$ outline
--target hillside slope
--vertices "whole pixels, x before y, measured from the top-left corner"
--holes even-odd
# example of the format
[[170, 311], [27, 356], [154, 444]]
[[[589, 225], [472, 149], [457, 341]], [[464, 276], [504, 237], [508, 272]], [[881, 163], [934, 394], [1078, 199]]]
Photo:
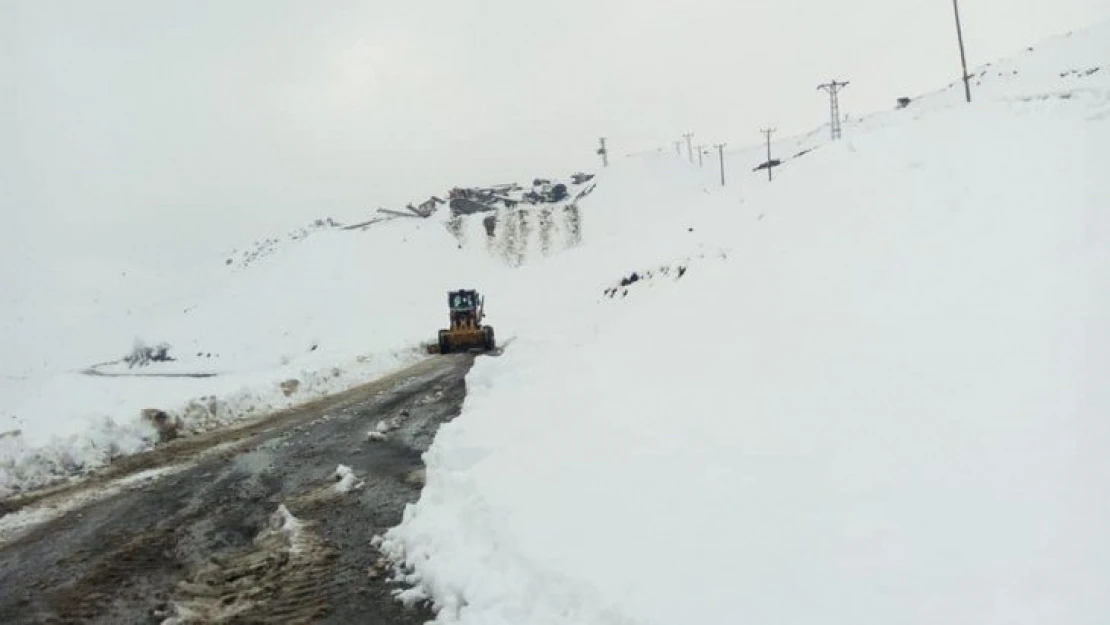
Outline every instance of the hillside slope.
[[1110, 614], [1110, 545], [1104, 529], [1110, 521], [1109, 423], [1110, 319], [1110, 163], [1110, 27], [1104, 26], [1051, 41], [997, 67], [1011, 70], [996, 82], [983, 75], [975, 105], [955, 105], [947, 91], [847, 129], [845, 139], [795, 161], [770, 185], [748, 185], [742, 202], [672, 155], [649, 156], [614, 166], [601, 181], [582, 247], [521, 271], [496, 305], [519, 338], [503, 357], [477, 363], [462, 416], [444, 427], [427, 455], [427, 487], [382, 544], [411, 586], [401, 598], [434, 600], [442, 623], [1103, 623]]

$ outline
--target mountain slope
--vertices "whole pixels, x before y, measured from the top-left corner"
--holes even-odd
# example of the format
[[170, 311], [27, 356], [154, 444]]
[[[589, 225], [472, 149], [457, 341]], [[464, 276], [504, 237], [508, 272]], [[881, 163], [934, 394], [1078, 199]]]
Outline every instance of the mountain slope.
[[599, 178], [594, 232], [583, 222], [585, 246], [520, 273], [498, 305], [520, 337], [503, 357], [476, 364], [462, 416], [444, 427], [427, 456], [427, 486], [400, 526], [384, 535], [383, 549], [402, 564], [406, 600], [432, 599], [443, 622], [646, 623], [1102, 623], [1110, 612], [1110, 546], [1103, 529], [1110, 520], [1110, 464], [1102, 453], [1110, 443], [1110, 392], [1102, 381], [1110, 370], [1110, 186], [1100, 172], [1110, 169], [1110, 27], [1053, 40], [996, 67], [1011, 68], [1005, 88], [984, 83], [974, 106], [956, 106], [949, 91], [846, 128], [846, 137], [789, 164], [772, 185], [746, 185], [743, 202], [713, 187], [710, 175], [662, 153], [618, 165]]

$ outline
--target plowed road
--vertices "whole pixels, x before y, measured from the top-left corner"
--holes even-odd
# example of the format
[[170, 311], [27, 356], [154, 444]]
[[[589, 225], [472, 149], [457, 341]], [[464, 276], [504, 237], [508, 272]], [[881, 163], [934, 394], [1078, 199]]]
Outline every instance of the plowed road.
[[[467, 355], [435, 357], [383, 380], [235, 429], [176, 441], [114, 465], [109, 472], [79, 485], [0, 505], [0, 563], [0, 623], [420, 623], [432, 617], [424, 608], [403, 608], [389, 593], [394, 587], [373, 570], [378, 558], [370, 539], [399, 522], [404, 505], [417, 499], [423, 478], [420, 454], [429, 446], [439, 425], [458, 414], [465, 394], [464, 377], [474, 360]], [[355, 488], [343, 493], [336, 486], [335, 470], [341, 464], [352, 468], [356, 478]], [[367, 433], [384, 420], [396, 426], [384, 441], [368, 440]], [[38, 518], [39, 523], [25, 529], [12, 521]], [[298, 521], [287, 522], [283, 509]]]

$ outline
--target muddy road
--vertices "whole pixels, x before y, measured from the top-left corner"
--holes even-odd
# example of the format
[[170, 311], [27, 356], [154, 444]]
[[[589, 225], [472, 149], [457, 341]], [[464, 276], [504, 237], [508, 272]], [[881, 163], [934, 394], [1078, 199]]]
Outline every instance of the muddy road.
[[[417, 500], [424, 479], [420, 454], [429, 446], [440, 424], [458, 415], [465, 392], [464, 378], [474, 357], [453, 354], [427, 360], [395, 376], [236, 430], [171, 445], [127, 462], [113, 475], [6, 507], [10, 513], [26, 516], [101, 489], [99, 495], [51, 520], [5, 538], [0, 547], [0, 623], [422, 623], [433, 616], [425, 607], [405, 608], [390, 595], [395, 588], [380, 571], [372, 537], [399, 523], [405, 504]], [[381, 425], [389, 431], [381, 441], [367, 436]], [[337, 480], [337, 466], [349, 467], [353, 475]]]

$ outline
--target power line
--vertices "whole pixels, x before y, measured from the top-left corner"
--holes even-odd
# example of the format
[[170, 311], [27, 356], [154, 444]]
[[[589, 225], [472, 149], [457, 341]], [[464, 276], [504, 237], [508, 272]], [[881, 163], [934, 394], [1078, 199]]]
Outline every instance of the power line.
[[834, 79], [828, 83], [819, 85], [816, 89], [828, 91], [830, 98], [830, 123], [832, 139], [835, 140], [840, 138], [841, 134], [841, 125], [838, 96], [840, 90], [849, 84], [848, 80], [844, 82], [839, 82]]
[[725, 172], [723, 156], [723, 149], [727, 144], [721, 143], [723, 144], [715, 144], [714, 147], [716, 147], [718, 151], [718, 155], [720, 164], [720, 175], [721, 185], [725, 187]]
[[766, 166], [768, 174], [768, 180], [772, 181], [772, 171], [773, 167], [771, 155], [771, 135], [777, 130], [774, 128], [765, 128], [760, 131], [765, 134], [766, 140], [766, 147], [767, 157]]
[[953, 4], [961, 61], [963, 82], [965, 87], [965, 95], [967, 103], [971, 103], [971, 93], [964, 45], [958, 5], [958, 0], [953, 0]]

